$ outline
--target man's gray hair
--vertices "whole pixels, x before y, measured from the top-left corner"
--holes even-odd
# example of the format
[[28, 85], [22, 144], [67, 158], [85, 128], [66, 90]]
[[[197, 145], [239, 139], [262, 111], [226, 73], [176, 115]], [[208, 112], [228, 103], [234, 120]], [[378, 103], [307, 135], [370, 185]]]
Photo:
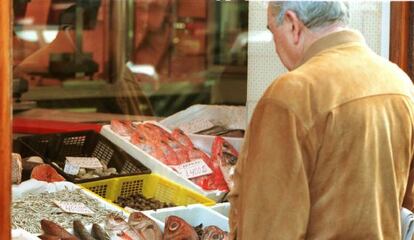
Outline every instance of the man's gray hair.
[[273, 12], [279, 12], [276, 18], [276, 22], [278, 25], [283, 23], [284, 16], [287, 10], [290, 10], [296, 13], [298, 17], [304, 24], [307, 28], [312, 29], [326, 26], [330, 25], [334, 23], [341, 23], [348, 26], [350, 16], [349, 13], [349, 6], [347, 2], [337, 1], [278, 1], [276, 2], [269, 2], [269, 6], [273, 8]]

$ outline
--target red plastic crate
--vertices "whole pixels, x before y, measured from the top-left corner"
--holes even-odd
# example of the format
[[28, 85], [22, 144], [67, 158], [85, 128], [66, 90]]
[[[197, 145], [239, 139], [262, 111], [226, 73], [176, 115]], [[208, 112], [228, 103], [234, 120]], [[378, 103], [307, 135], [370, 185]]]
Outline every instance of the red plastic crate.
[[38, 134], [57, 133], [68, 132], [81, 131], [92, 130], [98, 133], [100, 132], [102, 125], [98, 124], [86, 123], [80, 123], [60, 121], [48, 120], [42, 120], [17, 117], [13, 119], [13, 133], [19, 133]]

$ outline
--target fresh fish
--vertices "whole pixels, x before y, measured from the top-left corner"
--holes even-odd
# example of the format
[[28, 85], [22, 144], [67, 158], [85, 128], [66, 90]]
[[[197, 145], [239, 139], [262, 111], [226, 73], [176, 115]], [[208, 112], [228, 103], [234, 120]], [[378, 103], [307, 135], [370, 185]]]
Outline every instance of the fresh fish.
[[45, 234], [46, 235], [56, 236], [60, 238], [63, 238], [72, 240], [78, 239], [78, 238], [71, 234], [62, 227], [59, 225], [51, 221], [44, 219], [42, 219], [41, 222], [41, 227]]
[[161, 141], [157, 143], [156, 144], [156, 148], [162, 151], [164, 155], [165, 156], [161, 159], [158, 160], [160, 160], [167, 165], [177, 165], [181, 163], [178, 160], [177, 154], [175, 152], [168, 144], [162, 141]]
[[176, 149], [186, 147], [174, 138], [173, 137], [170, 133], [169, 135], [166, 135], [160, 140], [165, 142], [171, 147], [175, 150]]
[[206, 129], [196, 132], [196, 134], [209, 135], [218, 135], [217, 133], [227, 130], [226, 128], [222, 126], [215, 125], [211, 127], [207, 129]]
[[213, 173], [208, 175], [197, 177], [190, 180], [200, 186], [205, 190], [213, 190], [228, 191], [227, 184], [224, 179], [223, 175], [221, 172], [219, 164], [216, 160], [218, 158], [211, 158], [207, 156], [207, 154], [197, 148], [193, 147], [194, 148], [189, 149], [189, 156], [190, 160], [201, 159], [207, 164], [212, 171]]
[[228, 240], [228, 232], [222, 230], [216, 226], [206, 226], [208, 227], [204, 228], [201, 240]]
[[199, 239], [197, 234], [193, 227], [187, 223], [187, 222], [180, 218], [176, 216], [169, 216], [166, 221], [164, 231], [164, 235], [163, 240], [197, 240]]
[[188, 149], [184, 147], [182, 147], [174, 149], [175, 152], [177, 156], [179, 164], [185, 163], [190, 161], [189, 154], [189, 153]]
[[189, 148], [192, 148], [194, 146], [191, 140], [181, 129], [177, 128], [175, 128], [172, 132], [171, 134], [173, 138], [183, 145]]
[[138, 124], [135, 131], [133, 131], [139, 134], [149, 140], [155, 142], [157, 142], [161, 140], [162, 136], [157, 133], [158, 132], [153, 131], [150, 127], [145, 124]]
[[128, 224], [137, 232], [142, 236], [144, 240], [162, 240], [162, 234], [161, 230], [155, 222], [151, 219], [142, 213], [140, 212], [135, 212], [131, 213], [128, 219]]
[[73, 227], [75, 235], [82, 240], [95, 240], [95, 238], [91, 236], [87, 230], [86, 230], [84, 226], [80, 220], [74, 220], [73, 223]]
[[147, 122], [142, 125], [144, 125], [150, 129], [152, 130], [150, 131], [157, 133], [157, 135], [162, 136], [170, 136], [170, 133], [161, 127], [156, 125], [152, 123]]
[[100, 240], [110, 240], [110, 238], [108, 234], [105, 231], [100, 225], [94, 223], [92, 226], [92, 235], [95, 239]]
[[231, 144], [221, 137], [216, 137], [213, 143], [212, 148], [212, 156], [213, 162], [217, 163], [218, 164], [224, 178], [229, 188], [232, 188], [233, 184], [233, 182], [231, 179], [231, 175], [232, 175], [234, 171], [235, 165], [237, 162], [238, 157], [238, 153], [237, 151]]
[[135, 145], [145, 152], [149, 154], [155, 158], [161, 161], [165, 159], [165, 155], [163, 151], [158, 147], [156, 142], [150, 140], [144, 135], [143, 135], [136, 131], [137, 132], [132, 133], [131, 138], [131, 143]]
[[51, 235], [43, 234], [37, 237], [43, 240], [60, 240], [61, 238], [57, 236]]
[[205, 153], [199, 149], [195, 147], [193, 147], [188, 149], [188, 153], [190, 161], [193, 160], [197, 159], [201, 159], [211, 168], [213, 167], [212, 164], [210, 157]]
[[130, 136], [130, 135], [134, 130], [135, 126], [134, 128], [132, 121], [126, 120], [111, 120], [110, 126], [112, 131], [122, 136]]
[[105, 229], [108, 233], [111, 238], [115, 238], [117, 237], [124, 240], [143, 240], [143, 238], [135, 231], [130, 226], [121, 216], [115, 214], [111, 214], [109, 215], [108, 215], [105, 221]]

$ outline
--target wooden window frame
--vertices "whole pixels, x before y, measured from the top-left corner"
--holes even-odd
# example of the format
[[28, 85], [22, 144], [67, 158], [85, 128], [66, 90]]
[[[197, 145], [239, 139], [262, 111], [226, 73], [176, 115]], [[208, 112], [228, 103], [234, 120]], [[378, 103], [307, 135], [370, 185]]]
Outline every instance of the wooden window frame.
[[11, 139], [11, 88], [11, 27], [12, 23], [11, 18], [11, 1], [7, 0], [5, 1], [0, 1], [0, 31], [1, 35], [0, 40], [0, 163], [1, 169], [0, 180], [0, 185], [1, 189], [0, 194], [0, 239], [11, 239], [11, 226], [10, 222], [11, 212]]
[[390, 60], [395, 63], [399, 66], [414, 80], [414, 2], [406, 1], [402, 2], [391, 2], [390, 43]]

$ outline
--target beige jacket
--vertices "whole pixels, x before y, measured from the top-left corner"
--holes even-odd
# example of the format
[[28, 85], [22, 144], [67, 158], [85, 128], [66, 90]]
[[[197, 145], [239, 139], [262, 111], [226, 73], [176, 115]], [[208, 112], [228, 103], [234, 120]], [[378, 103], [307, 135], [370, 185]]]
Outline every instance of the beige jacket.
[[[282, 75], [268, 88], [257, 105], [249, 126], [245, 143], [234, 174], [235, 187], [230, 194], [231, 209], [230, 220], [232, 235], [237, 231], [237, 240], [281, 240], [312, 239], [357, 240], [401, 239], [400, 208], [404, 206], [414, 210], [413, 186], [414, 172], [410, 166], [413, 153], [414, 87], [408, 76], [395, 65], [377, 55], [366, 46], [361, 34], [351, 31], [343, 31], [328, 35], [314, 43], [306, 53], [302, 65], [295, 70]], [[411, 181], [407, 190], [407, 182], [410, 177]]]

